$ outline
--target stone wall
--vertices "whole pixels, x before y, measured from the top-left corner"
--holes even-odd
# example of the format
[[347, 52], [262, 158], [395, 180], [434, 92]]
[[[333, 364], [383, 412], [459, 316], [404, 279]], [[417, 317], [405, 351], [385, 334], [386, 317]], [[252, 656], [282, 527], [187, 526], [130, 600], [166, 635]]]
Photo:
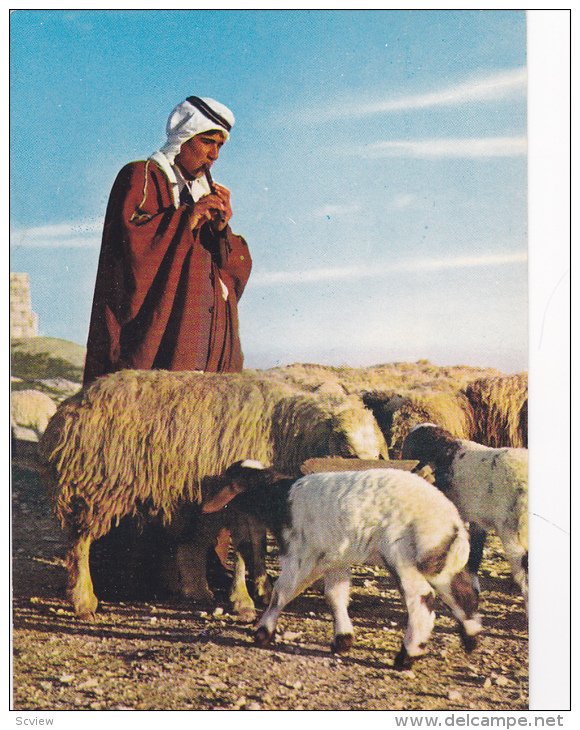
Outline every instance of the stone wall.
[[11, 338], [21, 338], [38, 336], [38, 315], [32, 311], [31, 302], [29, 275], [26, 273], [14, 273], [10, 272], [10, 334]]

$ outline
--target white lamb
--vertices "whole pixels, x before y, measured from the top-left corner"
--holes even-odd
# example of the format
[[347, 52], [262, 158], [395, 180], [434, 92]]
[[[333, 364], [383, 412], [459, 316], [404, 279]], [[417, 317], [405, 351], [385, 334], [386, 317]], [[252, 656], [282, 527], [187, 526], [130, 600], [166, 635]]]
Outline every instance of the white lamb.
[[450, 608], [459, 623], [464, 647], [469, 651], [475, 647], [475, 637], [482, 630], [477, 610], [477, 598], [464, 568], [470, 551], [466, 529], [454, 505], [435, 488], [416, 474], [395, 469], [385, 469], [311, 474], [296, 480], [283, 476], [255, 461], [237, 462], [226, 470], [227, 486], [202, 506], [205, 512], [216, 512], [234, 499], [236, 508], [260, 519], [272, 530], [280, 546], [280, 576], [274, 586], [271, 603], [260, 620], [255, 637], [257, 645], [265, 646], [273, 639], [278, 618], [285, 605], [319, 578], [324, 577], [325, 595], [334, 616], [333, 652], [345, 652], [352, 646], [353, 627], [347, 611], [350, 588], [350, 566], [355, 563], [382, 562], [396, 575], [410, 617], [402, 645], [393, 665], [398, 669], [409, 667], [414, 659], [424, 654], [435, 621], [434, 604], [437, 593]]
[[494, 529], [501, 540], [515, 580], [520, 587], [527, 606], [528, 592], [528, 451], [524, 448], [492, 448], [470, 441], [457, 439], [444, 429], [433, 424], [421, 424], [410, 431], [405, 440], [402, 450], [402, 458], [419, 460], [418, 470], [429, 464], [433, 471], [436, 485], [457, 507], [464, 520], [470, 523], [471, 539], [471, 553], [468, 565], [474, 587], [479, 592], [477, 573], [481, 560], [486, 530]]

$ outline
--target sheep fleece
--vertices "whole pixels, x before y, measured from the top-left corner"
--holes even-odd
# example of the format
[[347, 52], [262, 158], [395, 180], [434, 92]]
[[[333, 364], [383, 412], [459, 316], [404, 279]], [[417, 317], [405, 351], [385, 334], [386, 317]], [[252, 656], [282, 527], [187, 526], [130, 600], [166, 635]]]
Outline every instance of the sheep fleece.
[[527, 547], [528, 541], [527, 511], [528, 505], [528, 451], [524, 448], [507, 448], [493, 449], [470, 441], [458, 440], [460, 448], [453, 462], [451, 488], [448, 495], [466, 519], [476, 522], [486, 529], [496, 529], [502, 526], [509, 526], [518, 536], [519, 543]]
[[[205, 374], [190, 372], [144, 371], [123, 370], [98, 380], [62, 404], [51, 420], [40, 444], [40, 452], [46, 463], [46, 479], [57, 517], [64, 528], [74, 522], [75, 532], [91, 534], [94, 540], [107, 533], [112, 521], [144, 509], [169, 521], [176, 507], [182, 500], [193, 502], [201, 499], [201, 479], [222, 473], [229, 464], [248, 455], [295, 474], [303, 461], [310, 457], [338, 453], [348, 446], [355, 457], [376, 458], [387, 447], [371, 413], [359, 402], [345, 397], [338, 405], [247, 374]], [[349, 447], [350, 435], [355, 435], [356, 444]]]

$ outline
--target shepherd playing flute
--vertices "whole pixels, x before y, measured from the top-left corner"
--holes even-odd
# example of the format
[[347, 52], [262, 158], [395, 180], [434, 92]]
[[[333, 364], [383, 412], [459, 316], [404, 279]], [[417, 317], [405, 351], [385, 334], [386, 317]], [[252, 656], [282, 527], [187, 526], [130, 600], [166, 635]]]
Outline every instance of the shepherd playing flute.
[[239, 372], [243, 366], [243, 356], [239, 338], [237, 305], [250, 274], [251, 257], [245, 240], [231, 231], [229, 221], [232, 215], [229, 189], [213, 182], [210, 169], [217, 159], [234, 123], [234, 116], [228, 108], [213, 99], [192, 96], [173, 109], [167, 124], [167, 143], [147, 160], [129, 163], [120, 172], [112, 189], [106, 215], [89, 332], [84, 377], [85, 384], [104, 374], [126, 368]]

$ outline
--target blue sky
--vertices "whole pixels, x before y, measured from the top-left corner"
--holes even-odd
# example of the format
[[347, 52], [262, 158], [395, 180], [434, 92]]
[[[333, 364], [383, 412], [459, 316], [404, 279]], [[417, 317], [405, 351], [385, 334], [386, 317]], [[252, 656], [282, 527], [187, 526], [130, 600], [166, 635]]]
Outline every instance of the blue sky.
[[165, 122], [173, 106], [191, 94], [217, 98], [232, 108], [238, 121], [215, 169], [215, 179], [231, 188], [234, 211], [232, 227], [249, 241], [255, 266], [240, 308], [242, 342], [248, 368], [301, 361], [359, 365], [426, 358], [438, 364], [477, 364], [512, 372], [527, 369], [526, 32], [524, 11], [20, 11], [11, 15], [11, 270], [31, 273], [33, 308], [39, 315], [41, 333], [85, 343], [105, 207], [114, 176], [126, 161], [145, 158], [163, 144]]

